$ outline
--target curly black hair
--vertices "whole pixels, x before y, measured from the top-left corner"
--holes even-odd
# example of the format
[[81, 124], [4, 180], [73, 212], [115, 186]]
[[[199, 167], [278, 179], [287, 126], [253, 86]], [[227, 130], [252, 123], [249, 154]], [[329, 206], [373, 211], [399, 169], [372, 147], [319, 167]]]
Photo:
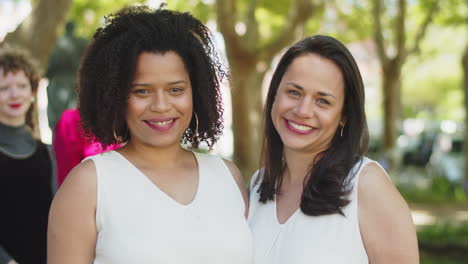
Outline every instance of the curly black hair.
[[[162, 8], [154, 9], [144, 6], [131, 6], [105, 17], [105, 24], [97, 30], [91, 43], [84, 54], [78, 73], [78, 87], [79, 109], [82, 125], [86, 135], [100, 142], [105, 146], [129, 141], [130, 137], [125, 119], [128, 98], [130, 91], [132, 79], [136, 70], [137, 58], [143, 52], [162, 54], [169, 51], [173, 51], [181, 57], [187, 69], [193, 91], [193, 116], [188, 128], [180, 139], [184, 143], [189, 143], [193, 148], [197, 148], [201, 142], [206, 142], [209, 148], [218, 140], [223, 128], [222, 121], [223, 111], [220, 88], [220, 83], [227, 73], [215, 49], [209, 29], [201, 22], [190, 14], [167, 10]], [[195, 114], [198, 118], [198, 127], [196, 121]]]
[[328, 149], [317, 155], [316, 160], [311, 160], [301, 199], [300, 207], [302, 212], [307, 215], [316, 216], [338, 213], [343, 215], [342, 208], [349, 203], [348, 195], [353, 187], [349, 184], [354, 175], [350, 172], [354, 165], [359, 164], [367, 150], [368, 140], [368, 131], [364, 105], [365, 96], [362, 78], [356, 62], [347, 47], [333, 37], [317, 35], [301, 40], [290, 47], [282, 57], [272, 77], [264, 110], [264, 126], [265, 132], [264, 147], [262, 155], [262, 160], [264, 168], [261, 172], [255, 183], [261, 182], [258, 191], [260, 195], [259, 202], [266, 202], [273, 199], [280, 189], [286, 164], [283, 158], [284, 145], [272, 121], [271, 112], [279, 86], [284, 75], [288, 68], [295, 59], [306, 54], [315, 54], [332, 61], [341, 69], [344, 81], [345, 97], [343, 111], [346, 122], [342, 134], [337, 130]]
[[[38, 86], [40, 78], [39, 75], [39, 70], [37, 61], [33, 59], [27, 51], [19, 48], [7, 45], [0, 46], [0, 66], [3, 70], [3, 74], [5, 75], [8, 73], [15, 73], [19, 71], [23, 71], [26, 76], [29, 80], [32, 91], [32, 95], [35, 97], [37, 94]], [[37, 132], [37, 124], [36, 120], [37, 110], [36, 99], [31, 105], [26, 114], [26, 124], [33, 132]]]

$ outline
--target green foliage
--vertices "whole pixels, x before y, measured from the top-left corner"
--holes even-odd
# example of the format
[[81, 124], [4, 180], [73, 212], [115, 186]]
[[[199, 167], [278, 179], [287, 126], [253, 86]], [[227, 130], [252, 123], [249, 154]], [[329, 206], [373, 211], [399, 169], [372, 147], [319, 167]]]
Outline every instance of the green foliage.
[[194, 8], [189, 10], [185, 9], [174, 9], [176, 10], [185, 11], [183, 12], [189, 11], [196, 17], [205, 23], [213, 16], [214, 12], [214, 6], [205, 4], [201, 1], [200, 1], [193, 7]]
[[[290, 6], [291, 6], [293, 0], [281, 0], [277, 1], [259, 0], [259, 6], [256, 11], [255, 14], [259, 27], [259, 32], [262, 37], [261, 40], [261, 44], [265, 44], [267, 42], [275, 36], [275, 34], [279, 33], [284, 24], [290, 22], [286, 20]], [[304, 37], [307, 35], [317, 34], [321, 25], [324, 12], [324, 5], [317, 7], [313, 14], [312, 19], [309, 19], [304, 26], [303, 33], [304, 31]]]
[[[418, 0], [416, 5], [415, 3], [411, 4], [410, 5], [411, 1], [408, 1], [408, 6], [407, 14], [410, 19], [406, 19], [406, 28], [408, 35], [412, 36], [416, 36], [422, 24], [426, 18], [430, 8], [434, 1], [438, 1], [440, 0]], [[409, 44], [412, 45], [413, 38], [411, 38]]]
[[428, 264], [455, 264], [468, 263], [468, 221], [458, 223], [440, 223], [421, 227], [418, 231], [418, 239], [420, 247], [421, 263]]
[[443, 120], [448, 119], [459, 121], [463, 120], [463, 92], [460, 88], [461, 84], [460, 76], [433, 76], [428, 71], [425, 79], [408, 81], [404, 83], [404, 97], [403, 95], [404, 118], [422, 118], [425, 113], [430, 113], [430, 118], [433, 119]]
[[[71, 12], [70, 11], [69, 19], [75, 21], [77, 25], [77, 35], [89, 38], [104, 21], [104, 16], [116, 11], [127, 5], [142, 4], [147, 4], [149, 0], [74, 0]], [[211, 1], [190, 0], [192, 1], [172, 0], [159, 2], [167, 2], [167, 9], [177, 10], [184, 12], [189, 11], [196, 17], [205, 22], [214, 17], [214, 5], [208, 3]]]
[[462, 83], [461, 57], [466, 40], [467, 35], [465, 27], [444, 27], [438, 26], [429, 31], [427, 36], [421, 47], [421, 56], [409, 58], [403, 69], [402, 95], [403, 113], [405, 118], [419, 118], [428, 114], [433, 119], [449, 119], [460, 121], [464, 118]]
[[292, 2], [291, 0], [277, 0], [273, 1], [269, 0], [259, 0], [259, 7], [260, 7], [266, 10], [270, 13], [272, 14], [284, 16]]
[[435, 22], [441, 25], [453, 25], [468, 24], [468, 2], [465, 0], [445, 0], [440, 2], [441, 7], [440, 10], [440, 15], [437, 17]]
[[104, 20], [104, 16], [117, 11], [123, 7], [127, 5], [136, 4], [142, 4], [146, 2], [145, 0], [74, 0], [69, 16], [69, 20], [75, 21], [76, 25], [76, 34], [80, 36], [88, 38], [92, 36], [98, 27], [103, 24]]
[[185, 0], [186, 1], [178, 0], [168, 0], [167, 3], [167, 8], [173, 10], [177, 10], [183, 12], [190, 12], [191, 14], [205, 23], [211, 19], [213, 19], [215, 14], [214, 0], [208, 1], [193, 0], [189, 1]]
[[328, 34], [336, 37], [342, 42], [347, 43], [358, 40], [362, 40], [371, 37], [372, 31], [372, 17], [371, 17], [369, 1], [363, 1], [353, 0], [349, 1], [339, 0], [332, 0], [328, 1], [317, 10], [316, 19], [315, 17], [306, 24], [306, 34]]
[[442, 255], [436, 254], [432, 254], [429, 252], [420, 252], [420, 263], [425, 264], [464, 264], [468, 263], [468, 257], [457, 257]]
[[305, 23], [304, 28], [304, 34], [307, 35], [323, 34], [327, 34], [328, 33], [324, 31], [320, 28], [322, 28], [324, 24], [325, 10], [325, 6], [322, 6], [317, 9], [315, 14], [312, 19], [310, 19]]
[[422, 242], [439, 245], [455, 245], [459, 246], [464, 247], [468, 250], [468, 221], [467, 221], [456, 224], [452, 223], [442, 223], [421, 227], [418, 231], [418, 241]]
[[[259, 41], [261, 42], [259, 46], [270, 40], [284, 25], [286, 23], [285, 18], [286, 17], [292, 2], [292, 0], [278, 0], [274, 1], [266, 0], [258, 0], [257, 6], [255, 12], [255, 17], [258, 23], [260, 37]], [[172, 1], [168, 1], [168, 8], [176, 10], [189, 11], [196, 17], [205, 22], [216, 17], [214, 5], [215, 0], [204, 0], [206, 1], [198, 0], [174, 0]], [[237, 15], [238, 15], [237, 20], [240, 23], [246, 24], [246, 18], [247, 10], [250, 6], [251, 2], [250, 0], [241, 0], [236, 1]]]
[[468, 194], [465, 193], [462, 184], [454, 183], [445, 178], [441, 177], [434, 177], [429, 187], [425, 188], [404, 186], [403, 185], [397, 186], [400, 192], [407, 202], [412, 203], [424, 203], [445, 204], [449, 203], [458, 204], [466, 204], [468, 207]]
[[262, 37], [261, 40], [261, 44], [265, 44], [265, 42], [273, 37], [275, 33], [277, 33], [281, 29], [285, 22], [285, 17], [284, 15], [272, 13], [267, 9], [261, 7], [256, 9], [255, 15], [259, 25], [259, 32]]

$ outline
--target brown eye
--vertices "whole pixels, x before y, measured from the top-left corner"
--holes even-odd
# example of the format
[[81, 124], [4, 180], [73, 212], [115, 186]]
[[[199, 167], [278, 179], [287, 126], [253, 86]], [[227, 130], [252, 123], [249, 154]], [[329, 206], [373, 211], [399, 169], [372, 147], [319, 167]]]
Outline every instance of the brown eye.
[[137, 95], [144, 96], [142, 95], [147, 95], [151, 92], [147, 89], [136, 89], [131, 92]]
[[178, 87], [174, 87], [170, 89], [170, 93], [176, 95], [177, 95], [181, 94], [184, 90], [182, 88]]
[[330, 104], [329, 101], [323, 98], [320, 98], [316, 101], [320, 104], [330, 105], [328, 104]]
[[288, 94], [294, 97], [299, 97], [300, 95], [300, 94], [297, 90], [291, 89], [287, 91]]

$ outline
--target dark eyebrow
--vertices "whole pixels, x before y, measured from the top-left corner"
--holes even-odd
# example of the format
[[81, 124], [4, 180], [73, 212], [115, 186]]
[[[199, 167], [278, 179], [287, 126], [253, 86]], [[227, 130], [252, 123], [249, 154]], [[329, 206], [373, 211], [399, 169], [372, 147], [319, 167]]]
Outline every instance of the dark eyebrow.
[[[301, 86], [295, 83], [290, 82], [285, 84], [290, 85], [301, 91], [305, 89]], [[333, 95], [329, 93], [319, 91], [318, 94], [321, 96], [328, 97], [326, 96], [332, 97], [336, 99], [337, 98]]]
[[141, 86], [146, 87], [150, 86], [150, 84], [144, 83], [132, 83], [131, 85], [132, 87], [137, 86]]
[[170, 85], [179, 84], [188, 83], [184, 80], [180, 80], [180, 81], [169, 82]]
[[290, 85], [296, 88], [296, 89], [303, 90], [305, 89], [301, 86], [295, 83], [291, 82], [285, 84]]
[[329, 93], [322, 92], [318, 92], [319, 95], [322, 96], [327, 96], [332, 97], [336, 99], [337, 98], [333, 95]]
[[[131, 86], [142, 86], [147, 87], [152, 85], [148, 83], [147, 83], [132, 83]], [[180, 81], [175, 81], [167, 83], [170, 85], [180, 84], [187, 83], [187, 82], [183, 80], [178, 80]]]

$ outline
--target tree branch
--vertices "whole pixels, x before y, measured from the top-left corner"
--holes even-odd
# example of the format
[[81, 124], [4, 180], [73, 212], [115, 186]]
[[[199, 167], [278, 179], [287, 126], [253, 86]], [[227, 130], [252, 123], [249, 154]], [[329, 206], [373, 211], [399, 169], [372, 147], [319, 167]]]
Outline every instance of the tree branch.
[[255, 12], [258, 4], [258, 0], [251, 0], [249, 3], [246, 15], [246, 28], [247, 30], [243, 42], [246, 43], [245, 47], [251, 52], [255, 52], [255, 48], [257, 47], [258, 39], [259, 41], [258, 23], [255, 16]]
[[382, 13], [382, 4], [381, 0], [373, 0], [372, 3], [373, 3], [372, 10], [372, 14], [374, 22], [374, 39], [377, 49], [377, 54], [380, 60], [382, 65], [384, 65], [388, 64], [389, 59], [385, 51], [385, 47], [383, 33], [381, 18]]
[[414, 44], [412, 48], [408, 50], [407, 55], [413, 54], [414, 53], [418, 53], [420, 50], [420, 44], [426, 33], [428, 27], [432, 21], [435, 15], [439, 9], [439, 0], [434, 0], [427, 15], [418, 32], [414, 41]]
[[219, 25], [219, 30], [222, 34], [224, 38], [228, 55], [241, 54], [245, 53], [246, 51], [242, 44], [240, 36], [236, 33], [235, 29], [237, 12], [236, 4], [236, 0], [216, 0], [217, 22], [218, 27]]
[[41, 74], [47, 66], [48, 58], [53, 48], [57, 38], [58, 29], [64, 24], [67, 15], [72, 3], [72, 0], [44, 0], [40, 1], [36, 1], [33, 9], [30, 14], [18, 27], [15, 31], [7, 35], [4, 41], [6, 43], [21, 47], [29, 52], [39, 63]]
[[316, 9], [318, 5], [313, 4], [311, 0], [295, 0], [292, 4], [289, 11], [287, 18], [285, 20], [286, 22], [279, 34], [265, 45], [264, 47], [260, 47], [260, 55], [264, 60], [269, 61], [274, 56], [282, 49], [293, 41], [296, 36], [296, 32], [299, 26], [305, 23], [312, 15]]
[[406, 56], [406, 20], [407, 4], [406, 0], [399, 0], [398, 3], [398, 12], [396, 16], [396, 25], [394, 29], [395, 39], [396, 54], [395, 59], [399, 62], [403, 61], [405, 56]]

